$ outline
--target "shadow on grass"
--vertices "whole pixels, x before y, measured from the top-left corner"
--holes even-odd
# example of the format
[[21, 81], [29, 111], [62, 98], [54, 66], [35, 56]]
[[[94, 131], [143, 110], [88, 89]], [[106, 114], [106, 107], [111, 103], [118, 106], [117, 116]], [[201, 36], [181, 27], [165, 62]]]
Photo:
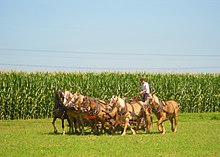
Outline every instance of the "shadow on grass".
[[[115, 136], [119, 136], [123, 133], [118, 131], [116, 132], [114, 133], [116, 134], [111, 134], [106, 132], [106, 133], [93, 134], [92, 132], [85, 132], [84, 135], [82, 135], [80, 132], [74, 133], [67, 132], [63, 135], [74, 136], [72, 135], [78, 136], [85, 136], [89, 135], [100, 136], [104, 135]], [[146, 135], [144, 134], [149, 135], [147, 134], [151, 135], [152, 133], [152, 135], [161, 134], [161, 133], [157, 131], [153, 131], [149, 133], [147, 133], [143, 131], [137, 131], [139, 132], [135, 135]], [[63, 136], [62, 132], [56, 132], [58, 133], [50, 132], [48, 133], [41, 133], [44, 135], [49, 135], [58, 136], [56, 135], [60, 136], [59, 135]], [[130, 132], [132, 131], [127, 131], [126, 135], [134, 135]]]
[[[83, 134], [79, 133], [71, 133], [67, 132], [64, 134], [61, 132], [53, 133], [55, 132], [50, 132], [48, 133], [41, 133], [44, 135], [54, 135], [52, 136], [57, 135], [70, 135], [68, 136], [74, 135], [78, 135], [78, 136]], [[94, 135], [88, 132], [85, 132], [84, 135]]]

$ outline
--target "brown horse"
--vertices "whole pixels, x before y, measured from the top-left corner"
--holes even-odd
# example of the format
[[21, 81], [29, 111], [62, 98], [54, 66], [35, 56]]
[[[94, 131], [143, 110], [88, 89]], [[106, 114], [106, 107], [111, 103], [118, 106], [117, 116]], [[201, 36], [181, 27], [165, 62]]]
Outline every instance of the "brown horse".
[[158, 128], [159, 131], [163, 134], [165, 134], [165, 127], [163, 126], [163, 122], [167, 120], [170, 120], [171, 124], [171, 129], [174, 133], [175, 132], [177, 131], [178, 121], [178, 103], [172, 100], [166, 101], [167, 102], [161, 101], [153, 92], [152, 94], [148, 94], [150, 95], [146, 98], [149, 102], [150, 100], [151, 107], [152, 105], [152, 110], [156, 116], [158, 120], [157, 122]]
[[[127, 134], [126, 133], [127, 127], [131, 127], [130, 128], [133, 134], [136, 134], [136, 132], [131, 126], [131, 121], [135, 121], [139, 125], [142, 118], [143, 118], [146, 124], [147, 128], [148, 129], [150, 130], [152, 125], [151, 116], [149, 112], [149, 110], [144, 107], [144, 103], [142, 101], [130, 103], [126, 102], [122, 98], [115, 96], [114, 96], [111, 98], [110, 105], [115, 104], [118, 110], [119, 118], [116, 119], [117, 122], [115, 123], [120, 123], [120, 121], [121, 119], [124, 123], [125, 121], [124, 129], [122, 135], [122, 136]], [[138, 125], [137, 128], [138, 130]]]
[[[101, 132], [102, 134], [103, 130], [106, 132], [108, 132], [107, 131], [105, 127], [108, 126], [110, 128], [111, 128], [110, 119], [111, 121], [114, 117], [116, 112], [115, 110], [109, 111], [109, 107], [104, 101], [97, 98], [85, 97], [84, 100], [83, 104], [83, 108], [87, 110], [89, 112], [89, 116], [93, 117], [89, 120], [91, 120], [91, 124], [92, 130], [93, 130], [95, 134], [99, 134]], [[99, 133], [99, 123], [101, 123], [101, 130]]]
[[78, 132], [77, 129], [77, 125], [80, 130], [82, 135], [84, 135], [84, 121], [83, 117], [87, 115], [88, 115], [88, 113], [87, 111], [82, 109], [82, 103], [84, 99], [85, 96], [84, 96], [77, 92], [73, 94], [72, 94], [68, 91], [65, 92], [66, 99], [65, 99], [66, 101], [64, 102], [66, 107], [68, 108], [67, 113], [68, 116], [70, 121], [70, 125], [72, 129], [72, 132], [74, 132], [73, 129], [73, 123], [74, 125], [76, 134]]
[[54, 133], [57, 133], [57, 130], [55, 124], [56, 119], [59, 118], [62, 120], [62, 133], [65, 134], [64, 125], [64, 119], [67, 119], [69, 124], [70, 124], [70, 122], [67, 115], [66, 110], [66, 109], [63, 104], [64, 95], [61, 90], [56, 90], [55, 93], [55, 102], [53, 110], [53, 119], [52, 124], [54, 128]]

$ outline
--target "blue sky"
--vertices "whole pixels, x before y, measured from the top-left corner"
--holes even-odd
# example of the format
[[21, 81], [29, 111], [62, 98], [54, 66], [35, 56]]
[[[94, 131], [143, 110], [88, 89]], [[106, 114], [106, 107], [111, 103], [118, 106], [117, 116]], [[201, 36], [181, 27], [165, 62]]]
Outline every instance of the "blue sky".
[[131, 0], [69, 0], [36, 0], [36, 1], [24, 0], [14, 1], [0, 0], [0, 70], [9, 70], [42, 71], [113, 71], [131, 71], [164, 72], [220, 72], [220, 0], [214, 0]]

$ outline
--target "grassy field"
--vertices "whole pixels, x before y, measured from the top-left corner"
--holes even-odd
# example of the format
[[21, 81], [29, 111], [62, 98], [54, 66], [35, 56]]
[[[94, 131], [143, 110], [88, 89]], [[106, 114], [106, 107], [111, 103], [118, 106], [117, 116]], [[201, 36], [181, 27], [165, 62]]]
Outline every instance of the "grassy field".
[[[141, 133], [136, 135], [129, 134], [123, 137], [118, 134], [114, 136], [108, 135], [99, 135], [101, 136], [89, 135], [82, 136], [76, 135], [69, 135], [53, 134], [53, 128], [51, 124], [52, 119], [41, 119], [19, 120], [0, 120], [0, 156], [43, 156], [220, 156], [219, 152], [220, 148], [220, 112], [216, 113], [181, 113], [179, 116], [179, 125], [177, 133], [172, 133], [170, 129], [170, 123], [167, 121], [165, 125], [167, 132], [165, 135], [158, 134], [156, 125], [154, 125], [152, 134]], [[60, 120], [57, 120], [56, 124], [59, 132], [61, 132]]]

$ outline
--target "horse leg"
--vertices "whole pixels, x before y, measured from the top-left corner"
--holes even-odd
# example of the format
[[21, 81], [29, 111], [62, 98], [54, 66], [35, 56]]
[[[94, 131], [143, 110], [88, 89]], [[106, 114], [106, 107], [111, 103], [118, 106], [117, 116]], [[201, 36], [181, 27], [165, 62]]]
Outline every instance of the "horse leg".
[[166, 131], [165, 128], [162, 123], [165, 121], [166, 121], [166, 117], [162, 117], [158, 120], [157, 125], [158, 123], [158, 130], [163, 134], [165, 134]]
[[100, 122], [101, 122], [100, 134], [103, 134], [103, 129], [105, 133], [104, 125], [103, 120], [102, 122], [102, 118]]
[[74, 116], [73, 121], [75, 132], [75, 134], [78, 134], [80, 132], [77, 130], [77, 126], [80, 131], [80, 128], [81, 124], [80, 126], [80, 120], [78, 116]]
[[99, 131], [98, 133], [98, 125], [97, 118], [93, 118], [95, 119], [91, 119], [90, 123], [91, 129], [91, 134], [98, 135]]
[[91, 131], [90, 133], [93, 134], [95, 134], [95, 123], [94, 119], [91, 119], [90, 123]]
[[65, 135], [64, 124], [64, 119], [60, 119], [62, 120], [62, 134]]
[[126, 135], [126, 133], [127, 127], [129, 123], [129, 119], [127, 117], [125, 120], [125, 124], [124, 129], [122, 135], [122, 136]]
[[[69, 117], [67, 117], [67, 120], [69, 128], [69, 134], [70, 132], [70, 122], [71, 124]], [[73, 128], [72, 129], [73, 131]]]
[[[97, 118], [96, 123], [97, 135], [102, 134], [103, 134], [103, 127], [104, 123], [103, 125], [102, 119]], [[100, 125], [100, 123], [101, 123], [101, 124]]]
[[165, 128], [163, 124], [164, 123], [161, 123], [162, 129], [163, 130], [162, 133], [163, 134], [167, 133], [166, 132]]
[[133, 129], [129, 123], [128, 124], [128, 125], [130, 128], [134, 136], [136, 133], [134, 129]]
[[115, 133], [117, 130], [117, 128], [120, 124], [118, 122], [114, 122], [116, 123], [112, 125], [112, 135], [115, 135]]
[[158, 131], [162, 133], [163, 131], [163, 129], [159, 120], [158, 121], [157, 123], [158, 127]]
[[71, 134], [72, 133], [73, 134], [74, 133], [73, 126], [73, 118], [71, 117], [69, 117], [69, 133]]
[[70, 122], [71, 124], [69, 117], [67, 117], [68, 126], [70, 126]]
[[[75, 118], [74, 129], [75, 127], [75, 134], [80, 134], [81, 130], [81, 126], [80, 117], [78, 116], [73, 117]], [[77, 130], [77, 128], [78, 128], [78, 129]], [[79, 130], [79, 131], [78, 132], [78, 130]]]
[[139, 131], [141, 122], [143, 122], [143, 119], [141, 118], [140, 117], [137, 121], [136, 128], [136, 132], [138, 132]]
[[152, 119], [151, 115], [146, 115], [145, 121], [146, 127], [146, 131], [145, 129], [146, 133], [150, 133], [152, 129], [152, 123], [153, 125], [152, 120]]
[[116, 134], [115, 133], [115, 124], [113, 124], [109, 122], [109, 133], [112, 135]]
[[115, 135], [114, 126], [111, 125], [110, 128], [110, 133], [111, 135]]
[[54, 133], [57, 133], [57, 128], [56, 130], [55, 122], [57, 118], [57, 117], [54, 116], [53, 119], [52, 124], [54, 128]]
[[178, 121], [178, 115], [175, 115], [174, 118], [174, 122], [175, 126], [173, 132], [176, 132], [177, 131]]
[[174, 133], [174, 124], [173, 117], [169, 119], [171, 124], [171, 129]]
[[81, 128], [81, 135], [82, 135], [86, 134], [84, 132], [84, 121], [81, 115], [79, 119], [80, 120]]
[[68, 110], [67, 113], [67, 117], [69, 118], [67, 118], [69, 125], [69, 134], [73, 133], [72, 134], [74, 133], [73, 128], [73, 122], [74, 116], [73, 118], [71, 110]]
[[104, 129], [104, 134], [105, 132], [106, 134], [107, 130], [105, 126], [105, 122], [104, 117], [102, 117], [101, 122], [102, 123], [101, 126], [101, 132], [103, 135], [103, 131]]

